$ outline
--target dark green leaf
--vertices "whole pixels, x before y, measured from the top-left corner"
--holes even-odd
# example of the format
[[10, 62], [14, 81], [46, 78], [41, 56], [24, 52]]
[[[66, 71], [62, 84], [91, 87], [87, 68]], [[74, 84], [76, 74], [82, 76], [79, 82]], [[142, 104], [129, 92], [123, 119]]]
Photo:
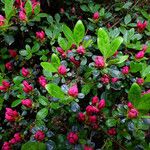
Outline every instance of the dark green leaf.
[[44, 108], [40, 110], [37, 112], [36, 118], [39, 120], [43, 120], [42, 119], [46, 118], [46, 117], [48, 114], [48, 109], [46, 108]]
[[18, 100], [13, 101], [13, 104], [12, 102], [11, 107], [15, 107], [19, 105], [20, 103], [21, 105], [21, 100], [20, 99]]
[[30, 142], [30, 141], [22, 145], [21, 150], [46, 150], [46, 144], [39, 142]]

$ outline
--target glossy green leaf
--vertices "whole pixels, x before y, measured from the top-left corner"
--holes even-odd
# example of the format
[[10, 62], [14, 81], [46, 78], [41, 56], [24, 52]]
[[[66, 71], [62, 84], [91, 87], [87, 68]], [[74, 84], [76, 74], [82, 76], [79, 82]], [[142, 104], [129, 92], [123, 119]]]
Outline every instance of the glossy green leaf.
[[61, 37], [58, 38], [58, 43], [61, 48], [66, 51], [67, 49], [68, 51], [68, 43], [66, 39]]
[[47, 98], [44, 96], [39, 96], [38, 100], [40, 104], [44, 105], [42, 106], [47, 106], [49, 102]]
[[19, 105], [20, 103], [21, 105], [21, 100], [19, 99], [20, 100], [16, 100], [12, 102], [11, 107], [15, 107]]
[[36, 118], [39, 120], [43, 120], [42, 119], [46, 118], [46, 117], [48, 114], [48, 108], [44, 108], [40, 110], [37, 112]]
[[32, 14], [32, 4], [30, 0], [28, 0], [25, 4], [25, 10], [28, 17]]
[[53, 63], [45, 62], [41, 62], [41, 66], [44, 67], [42, 68], [49, 72], [57, 72], [57, 69], [51, 64]]
[[30, 141], [22, 145], [21, 150], [46, 150], [46, 144], [39, 142], [30, 142]]
[[60, 60], [58, 56], [54, 53], [51, 55], [51, 62], [54, 67], [57, 68], [60, 66]]

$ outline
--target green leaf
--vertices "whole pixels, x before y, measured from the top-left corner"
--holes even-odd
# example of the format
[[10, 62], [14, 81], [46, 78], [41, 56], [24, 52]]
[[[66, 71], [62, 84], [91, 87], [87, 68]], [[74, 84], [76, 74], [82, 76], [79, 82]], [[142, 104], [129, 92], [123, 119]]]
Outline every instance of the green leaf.
[[131, 18], [130, 14], [129, 14], [125, 16], [124, 21], [126, 25], [131, 22]]
[[123, 38], [122, 37], [118, 37], [116, 38], [111, 42], [110, 46], [110, 50], [108, 49], [107, 48], [106, 54], [106, 58], [108, 58], [115, 54], [115, 53], [118, 49], [123, 41]]
[[142, 70], [142, 63], [137, 62], [133, 62], [133, 60], [130, 64], [130, 72], [135, 73]]
[[46, 144], [39, 142], [30, 142], [30, 141], [22, 145], [21, 150], [46, 150]]
[[20, 103], [21, 105], [21, 100], [20, 99], [18, 100], [13, 101], [13, 104], [12, 102], [11, 107], [15, 107], [19, 105]]
[[6, 35], [4, 37], [5, 41], [8, 45], [12, 45], [10, 44], [14, 43], [15, 40], [13, 36], [11, 35]]
[[74, 28], [73, 34], [74, 36], [74, 38], [78, 46], [79, 46], [80, 42], [83, 40], [85, 33], [85, 28], [81, 20], [79, 20], [76, 24]]
[[68, 43], [66, 39], [61, 37], [58, 38], [58, 43], [61, 48], [66, 51], [67, 49], [68, 51]]
[[40, 13], [40, 5], [37, 4], [34, 9], [34, 14], [36, 15]]
[[114, 119], [109, 119], [106, 121], [106, 125], [109, 127], [112, 127], [116, 125], [117, 121]]
[[107, 33], [104, 29], [100, 28], [98, 31], [98, 36], [97, 41], [98, 47], [104, 57], [105, 58], [106, 58], [108, 50], [110, 49], [110, 41], [109, 37]]
[[39, 43], [35, 43], [33, 47], [32, 48], [32, 53], [34, 53], [38, 51], [39, 51], [40, 47], [40, 44]]
[[46, 108], [44, 108], [40, 110], [37, 112], [36, 118], [39, 120], [43, 120], [42, 119], [46, 118], [46, 117], [48, 114], [48, 109]]
[[32, 13], [32, 4], [30, 0], [28, 0], [25, 5], [25, 10], [28, 18]]
[[40, 104], [44, 105], [42, 106], [47, 106], [49, 102], [47, 98], [44, 96], [39, 96], [38, 100]]
[[46, 85], [46, 89], [51, 96], [57, 98], [63, 99], [65, 96], [64, 92], [62, 91], [60, 87], [55, 84], [51, 83]]
[[92, 45], [93, 41], [94, 40], [90, 39], [88, 40], [84, 40], [82, 45], [83, 45], [84, 48], [86, 48]]
[[44, 67], [42, 68], [49, 72], [57, 72], [57, 70], [51, 63], [47, 62], [41, 62], [41, 66]]
[[51, 102], [53, 103], [50, 103], [50, 106], [51, 108], [56, 110], [60, 108], [60, 107], [59, 103], [55, 102]]
[[132, 102], [134, 106], [135, 105], [136, 106], [138, 104], [141, 97], [141, 90], [140, 86], [136, 83], [133, 83], [129, 91], [128, 96], [128, 101]]
[[89, 84], [84, 84], [86, 85], [83, 85], [81, 92], [82, 93], [86, 95], [89, 93], [93, 85]]
[[54, 67], [57, 68], [60, 66], [60, 60], [58, 56], [54, 53], [51, 55], [51, 62]]
[[144, 77], [148, 75], [149, 73], [150, 75], [150, 65], [146, 67], [142, 72], [142, 77]]
[[4, 102], [4, 98], [2, 97], [0, 97], [0, 112], [2, 110], [3, 102]]
[[131, 140], [131, 135], [129, 133], [125, 132], [122, 133], [124, 134], [122, 134], [124, 138], [128, 139], [126, 140]]
[[64, 99], [60, 99], [59, 102], [66, 105], [70, 103], [75, 99], [71, 97], [65, 97]]
[[22, 76], [17, 76], [13, 78], [13, 82], [17, 85], [21, 83], [24, 79]]
[[29, 54], [26, 50], [22, 50], [18, 52], [21, 54], [19, 55], [26, 56]]
[[64, 25], [62, 26], [62, 30], [64, 34], [68, 41], [69, 41], [73, 44], [75, 44], [75, 42], [72, 31], [71, 30], [68, 26]]

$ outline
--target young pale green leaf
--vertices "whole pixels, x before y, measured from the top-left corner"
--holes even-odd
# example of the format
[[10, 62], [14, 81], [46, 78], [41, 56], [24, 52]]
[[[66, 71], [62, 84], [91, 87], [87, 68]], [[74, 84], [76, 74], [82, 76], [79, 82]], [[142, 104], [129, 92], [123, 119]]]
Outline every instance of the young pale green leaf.
[[68, 51], [68, 43], [66, 39], [61, 37], [58, 38], [58, 43], [61, 48], [66, 51], [67, 49]]
[[38, 100], [41, 105], [46, 106], [47, 106], [49, 102], [47, 98], [44, 96], [39, 96]]
[[109, 119], [106, 121], [106, 125], [109, 127], [112, 127], [116, 125], [117, 121], [116, 120], [112, 118], [113, 119]]
[[150, 65], [146, 67], [142, 72], [142, 77], [146, 77], [149, 73], [150, 75]]
[[85, 33], [85, 28], [81, 20], [79, 20], [76, 24], [74, 28], [73, 35], [74, 35], [74, 39], [75, 39], [77, 45], [79, 45], [82, 40], [83, 40]]
[[129, 14], [125, 16], [124, 21], [126, 25], [131, 22], [131, 18], [130, 14]]
[[40, 110], [37, 112], [36, 118], [39, 120], [43, 120], [42, 119], [46, 118], [46, 117], [48, 114], [48, 108], [44, 108]]
[[19, 105], [20, 103], [21, 105], [21, 100], [19, 99], [20, 100], [16, 100], [12, 102], [11, 107], [15, 107]]
[[98, 36], [97, 41], [98, 47], [105, 59], [107, 55], [108, 50], [109, 52], [110, 46], [110, 41], [109, 37], [107, 33], [104, 29], [100, 28], [98, 31]]
[[42, 68], [49, 72], [57, 72], [57, 69], [51, 64], [53, 63], [45, 62], [41, 62], [41, 66], [44, 67]]
[[51, 56], [51, 62], [54, 67], [57, 68], [60, 66], [60, 61], [59, 57], [55, 54], [53, 53]]
[[133, 83], [129, 91], [128, 96], [128, 101], [132, 102], [134, 106], [137, 106], [139, 103], [141, 96], [141, 90], [140, 86], [136, 83]]
[[130, 72], [135, 73], [142, 70], [142, 63], [137, 62], [133, 62], [133, 60], [130, 64]]
[[32, 4], [30, 0], [28, 0], [25, 5], [25, 10], [28, 17], [30, 17], [30, 16], [32, 13]]
[[40, 5], [37, 4], [34, 9], [34, 14], [36, 15], [40, 13]]
[[21, 150], [46, 150], [46, 144], [39, 142], [32, 142], [30, 141], [22, 145]]
[[112, 41], [110, 45], [110, 50], [109, 48], [106, 52], [106, 58], [108, 58], [112, 56], [118, 49], [123, 41], [123, 38], [122, 37], [118, 37], [116, 38]]
[[90, 40], [84, 40], [83, 43], [83, 47], [86, 48], [92, 45], [93, 42], [92, 39], [88, 39]]
[[57, 98], [63, 99], [65, 96], [64, 92], [62, 91], [60, 87], [55, 84], [51, 83], [46, 85], [46, 89], [51, 96]]
[[75, 42], [72, 31], [71, 30], [68, 26], [64, 25], [62, 26], [62, 30], [64, 34], [68, 41], [69, 41], [73, 44], [75, 44]]

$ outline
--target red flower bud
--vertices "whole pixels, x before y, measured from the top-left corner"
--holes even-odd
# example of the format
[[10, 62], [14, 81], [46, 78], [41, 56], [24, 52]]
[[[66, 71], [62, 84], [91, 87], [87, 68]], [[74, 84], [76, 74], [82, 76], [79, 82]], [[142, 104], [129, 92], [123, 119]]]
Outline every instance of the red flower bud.
[[1, 14], [0, 16], [0, 26], [3, 26], [4, 24], [5, 19]]
[[3, 147], [2, 145], [2, 150], [11, 150], [12, 148], [11, 147], [11, 143], [7, 142], [4, 142]]
[[144, 79], [142, 78], [137, 78], [136, 83], [140, 85], [142, 85], [144, 83]]
[[10, 108], [6, 108], [5, 117], [6, 120], [12, 122], [16, 121], [19, 116], [18, 112], [15, 110], [14, 111]]
[[133, 108], [129, 110], [128, 113], [128, 118], [133, 119], [131, 118], [136, 118], [138, 115], [138, 111], [134, 108]]
[[61, 75], [66, 75], [67, 71], [66, 67], [63, 65], [62, 65], [58, 67], [58, 73]]
[[7, 62], [5, 65], [6, 69], [9, 71], [11, 71], [13, 68], [13, 64], [11, 62]]
[[70, 61], [77, 67], [81, 66], [80, 65], [80, 62], [76, 60], [75, 59], [72, 55], [70, 58]]
[[10, 48], [9, 53], [11, 57], [16, 57], [17, 56], [17, 52], [15, 50], [11, 49]]
[[68, 93], [69, 95], [73, 97], [77, 97], [78, 93], [78, 89], [76, 84], [74, 85], [73, 86], [69, 88]]
[[99, 13], [100, 12], [95, 12], [93, 15], [93, 20], [98, 20], [100, 16]]
[[127, 74], [129, 73], [129, 67], [128, 66], [124, 66], [121, 71], [122, 71], [122, 73], [126, 75]]
[[96, 56], [95, 61], [94, 59], [95, 65], [97, 68], [103, 68], [105, 65], [104, 58], [101, 56]]
[[40, 32], [36, 32], [36, 36], [37, 40], [44, 41], [45, 39], [45, 35], [44, 31], [38, 31]]
[[95, 150], [91, 147], [86, 145], [84, 146], [84, 150]]
[[33, 89], [34, 88], [30, 85], [29, 84], [27, 81], [23, 81], [23, 87], [24, 85], [23, 90], [26, 94], [27, 93], [31, 92]]
[[105, 74], [101, 77], [100, 81], [101, 80], [103, 84], [108, 84], [110, 80], [110, 77], [106, 74]]
[[144, 57], [145, 52], [143, 51], [139, 51], [135, 56], [136, 59], [140, 59]]
[[111, 79], [112, 84], [113, 83], [116, 83], [118, 80], [118, 78], [115, 78], [115, 77]]
[[92, 105], [94, 105], [94, 106], [99, 102], [99, 98], [96, 96], [95, 95], [92, 99]]
[[35, 133], [34, 138], [38, 141], [43, 141], [45, 137], [45, 133], [43, 131], [39, 130]]
[[97, 117], [95, 116], [89, 116], [88, 121], [91, 123], [96, 123], [97, 121]]
[[76, 51], [78, 54], [83, 55], [85, 54], [85, 48], [83, 46], [79, 46]]
[[84, 114], [81, 112], [79, 112], [78, 115], [78, 119], [80, 122], [84, 122], [85, 120], [85, 114]]
[[105, 100], [103, 99], [101, 99], [98, 105], [98, 109], [100, 110], [104, 108], [106, 104], [105, 105]]
[[87, 115], [92, 115], [94, 113], [98, 113], [99, 111], [96, 107], [89, 105], [86, 107], [86, 111]]
[[112, 136], [116, 135], [116, 133], [117, 133], [115, 128], [112, 128], [108, 130], [107, 133]]
[[74, 144], [77, 143], [78, 139], [78, 137], [77, 133], [71, 132], [67, 135], [67, 138], [70, 144]]
[[134, 107], [132, 103], [130, 102], [129, 101], [127, 105], [129, 109], [132, 109]]
[[28, 71], [29, 70], [23, 67], [21, 71], [23, 76], [26, 77], [28, 76], [30, 72]]
[[19, 19], [22, 21], [26, 21], [27, 19], [27, 17], [25, 13], [21, 10], [20, 12], [19, 10]]
[[40, 76], [38, 79], [38, 81], [42, 87], [45, 87], [47, 83], [46, 78], [44, 76]]
[[32, 100], [30, 99], [25, 99], [21, 101], [22, 105], [27, 106], [25, 107], [31, 108], [32, 106]]

